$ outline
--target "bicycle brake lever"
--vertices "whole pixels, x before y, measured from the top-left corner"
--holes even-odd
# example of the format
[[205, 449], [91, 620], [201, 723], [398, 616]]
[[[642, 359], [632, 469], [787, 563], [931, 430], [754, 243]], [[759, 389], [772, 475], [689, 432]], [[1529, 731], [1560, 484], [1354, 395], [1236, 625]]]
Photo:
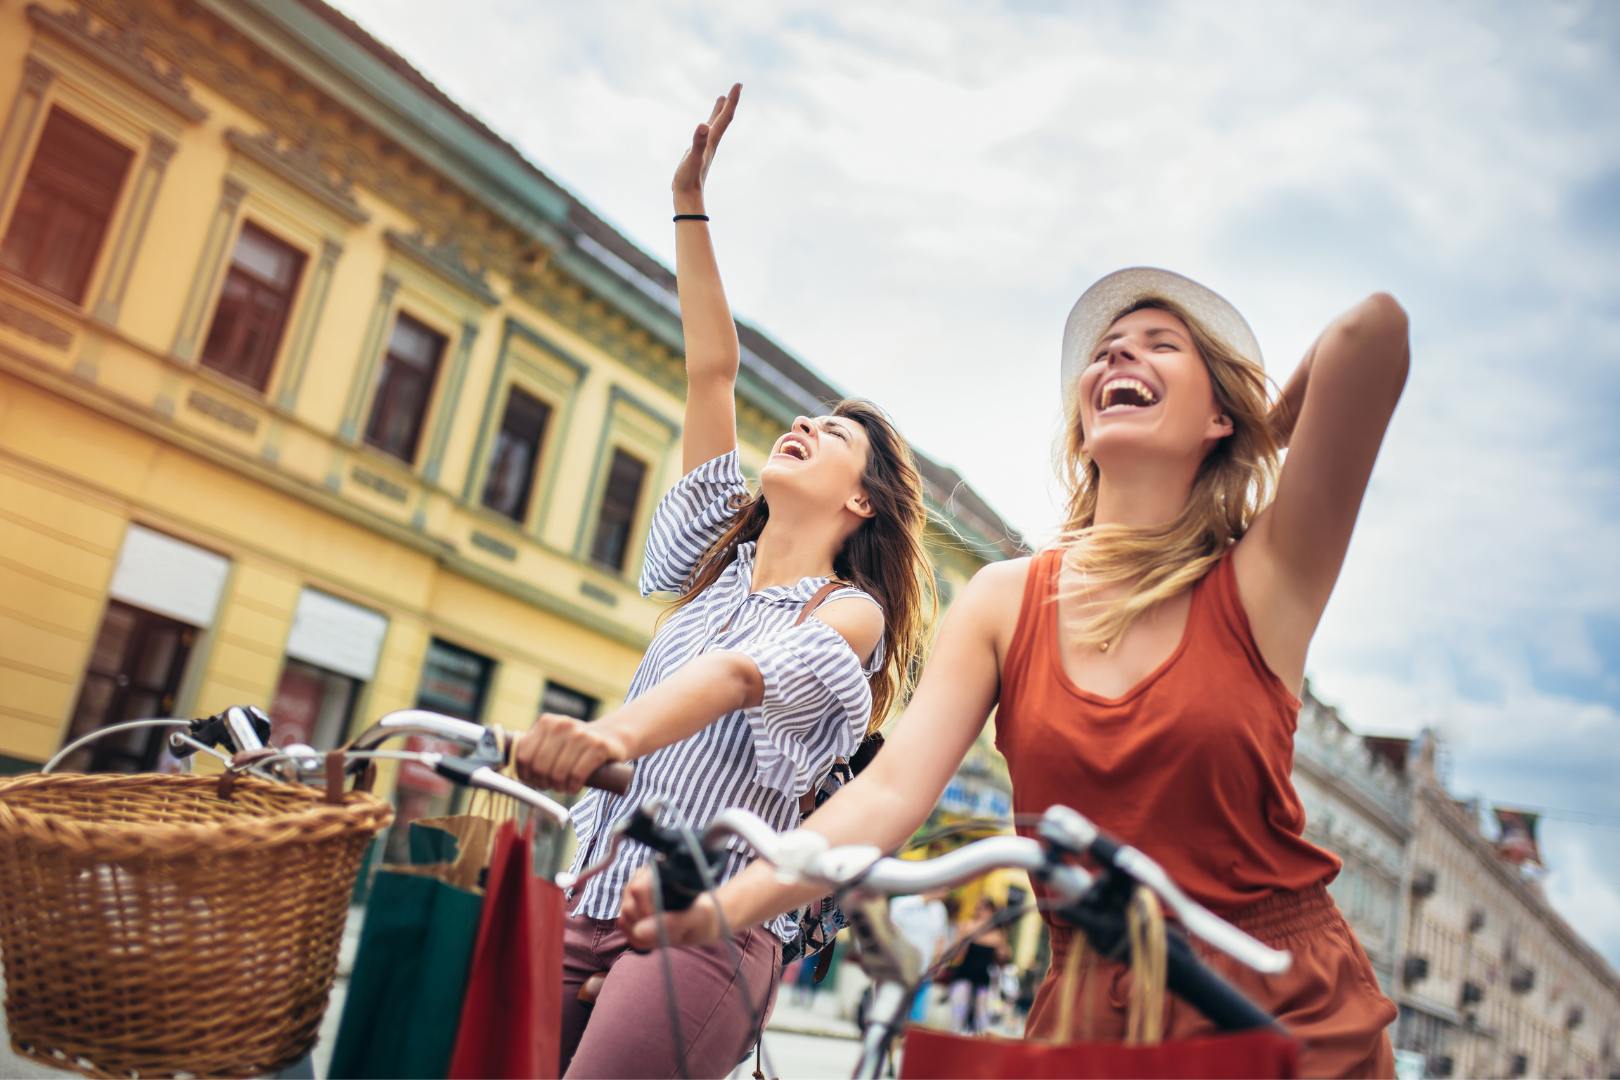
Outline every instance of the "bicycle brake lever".
[[[230, 755], [267, 746], [271, 737], [271, 721], [267, 714], [256, 706], [231, 706], [211, 716], [192, 719], [189, 726], [189, 737], [208, 748], [222, 748]], [[195, 752], [199, 748], [188, 743], [171, 744], [171, 751], [176, 757], [183, 758]]]
[[883, 850], [873, 845], [845, 845], [827, 850], [818, 858], [814, 860], [820, 871], [811, 875], [825, 881], [838, 890], [858, 886], [860, 882], [884, 856]]
[[450, 755], [439, 755], [431, 765], [436, 773], [463, 785], [495, 792], [512, 798], [541, 812], [557, 825], [566, 824], [569, 820], [568, 810], [560, 804], [538, 791], [497, 771], [491, 765], [498, 765], [498, 759], [493, 761], [476, 752], [472, 757], [461, 757]]
[[1187, 931], [1247, 966], [1264, 974], [1278, 974], [1288, 970], [1292, 960], [1290, 951], [1271, 948], [1208, 910], [1186, 895], [1157, 863], [1135, 848], [1120, 845], [1113, 859], [1114, 864], [1142, 884], [1154, 890], [1175, 913]]
[[1054, 805], [1043, 814], [1038, 832], [1045, 842], [1069, 854], [1089, 856], [1118, 869], [1159, 895], [1190, 933], [1256, 971], [1274, 975], [1287, 970], [1292, 963], [1289, 951], [1272, 949], [1219, 917], [1186, 895], [1156, 862], [1136, 848], [1121, 844], [1104, 834], [1088, 818], [1068, 806]]

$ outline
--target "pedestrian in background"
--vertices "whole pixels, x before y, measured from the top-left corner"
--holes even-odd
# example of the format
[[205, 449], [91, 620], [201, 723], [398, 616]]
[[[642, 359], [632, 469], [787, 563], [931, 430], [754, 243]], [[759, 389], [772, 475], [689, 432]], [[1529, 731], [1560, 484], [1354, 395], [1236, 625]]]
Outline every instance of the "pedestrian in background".
[[917, 951], [921, 961], [920, 980], [908, 1014], [911, 1022], [921, 1022], [926, 1018], [928, 997], [933, 987], [933, 978], [924, 978], [943, 953], [950, 935], [950, 917], [941, 891], [896, 897], [890, 901], [890, 917], [901, 934]]
[[1003, 928], [994, 923], [1000, 908], [987, 896], [979, 901], [969, 928], [975, 934], [965, 947], [954, 969], [950, 990], [951, 1028], [959, 1034], [972, 1034], [990, 1030], [992, 1023], [992, 989], [996, 981], [998, 966], [1010, 960], [1010, 951]]

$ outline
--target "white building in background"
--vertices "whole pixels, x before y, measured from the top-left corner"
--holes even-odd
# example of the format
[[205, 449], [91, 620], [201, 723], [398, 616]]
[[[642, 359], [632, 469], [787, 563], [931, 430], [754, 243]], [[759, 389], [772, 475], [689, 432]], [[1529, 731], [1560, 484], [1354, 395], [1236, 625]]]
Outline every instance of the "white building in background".
[[1495, 840], [1482, 830], [1478, 803], [1455, 800], [1434, 773], [1432, 741], [1427, 752], [1414, 756], [1410, 772], [1413, 792], [1402, 955], [1399, 967], [1397, 1046], [1424, 1054], [1429, 1076], [1473, 1077], [1620, 1077], [1620, 976], [1552, 908], [1524, 864], [1539, 862], [1532, 830], [1528, 843], [1506, 830]]
[[1409, 786], [1403, 774], [1405, 741], [1366, 739], [1354, 734], [1335, 709], [1316, 698], [1306, 684], [1295, 740], [1294, 784], [1306, 809], [1306, 839], [1341, 856], [1344, 868], [1329, 889], [1366, 950], [1385, 992], [1393, 995], [1401, 931], [1401, 887], [1405, 850], [1409, 836]]
[[1620, 1077], [1620, 977], [1549, 905], [1536, 882], [1540, 866], [1534, 815], [1498, 808], [1492, 829], [1483, 828], [1479, 804], [1454, 799], [1436, 772], [1437, 739], [1427, 731], [1416, 740], [1359, 736], [1306, 686], [1295, 741], [1294, 782], [1307, 811], [1306, 838], [1342, 857], [1345, 866], [1330, 890], [1367, 951], [1383, 988], [1401, 1007], [1393, 1039], [1431, 1077]]

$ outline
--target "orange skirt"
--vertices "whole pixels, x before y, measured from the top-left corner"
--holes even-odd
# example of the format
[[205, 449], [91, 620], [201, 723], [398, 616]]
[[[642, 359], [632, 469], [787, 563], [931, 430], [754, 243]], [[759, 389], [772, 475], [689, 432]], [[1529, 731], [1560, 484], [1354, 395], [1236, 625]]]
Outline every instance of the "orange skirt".
[[[1274, 976], [1262, 975], [1194, 940], [1194, 947], [1201, 959], [1247, 997], [1274, 1016], [1301, 1042], [1300, 1071], [1306, 1077], [1394, 1077], [1394, 1057], [1388, 1030], [1398, 1009], [1380, 990], [1369, 960], [1323, 884], [1299, 891], [1279, 893], [1223, 917], [1265, 944], [1290, 950], [1294, 959], [1289, 971]], [[1090, 1017], [1075, 1016], [1072, 1032], [1076, 1038], [1115, 1041], [1124, 1039], [1132, 974], [1124, 964], [1093, 958], [1080, 983], [1077, 1008], [1090, 1010]], [[1072, 931], [1052, 927], [1052, 960], [1029, 1015], [1026, 1037], [1052, 1039], [1059, 1028], [1057, 1006], [1063, 961], [1074, 939]], [[1165, 1039], [1182, 1039], [1215, 1033], [1213, 1025], [1189, 1005], [1171, 996], [1166, 1004]]]

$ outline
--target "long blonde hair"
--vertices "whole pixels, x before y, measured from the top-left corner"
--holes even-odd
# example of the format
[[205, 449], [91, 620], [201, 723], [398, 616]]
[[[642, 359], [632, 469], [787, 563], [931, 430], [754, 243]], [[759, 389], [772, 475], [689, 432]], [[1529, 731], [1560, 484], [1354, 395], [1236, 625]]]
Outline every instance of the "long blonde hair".
[[1067, 424], [1060, 450], [1060, 471], [1067, 493], [1066, 519], [1058, 542], [1079, 557], [1085, 582], [1092, 587], [1127, 584], [1127, 591], [1090, 615], [1077, 630], [1082, 643], [1105, 645], [1117, 643], [1129, 626], [1148, 610], [1190, 588], [1222, 558], [1272, 497], [1279, 466], [1279, 449], [1272, 425], [1265, 372], [1260, 365], [1233, 352], [1179, 305], [1160, 297], [1141, 298], [1115, 315], [1109, 325], [1134, 312], [1147, 309], [1162, 310], [1182, 319], [1207, 369], [1218, 408], [1233, 421], [1233, 431], [1212, 449], [1200, 466], [1184, 509], [1171, 522], [1151, 527], [1095, 524], [1101, 474], [1098, 464], [1085, 452], [1082, 405], [1077, 377], [1066, 391]]
[[[866, 733], [876, 732], [894, 706], [906, 702], [915, 683], [926, 628], [937, 612], [937, 582], [923, 542], [927, 513], [921, 477], [913, 451], [884, 412], [872, 403], [859, 399], [842, 399], [831, 414], [860, 423], [868, 436], [869, 449], [862, 484], [874, 512], [848, 537], [834, 559], [835, 577], [862, 589], [881, 603], [884, 619], [883, 660], [871, 679], [872, 711]], [[725, 532], [706, 550], [670, 611], [689, 603], [718, 578], [735, 559], [739, 544], [759, 539], [770, 514], [763, 492], [757, 492], [744, 504]]]

